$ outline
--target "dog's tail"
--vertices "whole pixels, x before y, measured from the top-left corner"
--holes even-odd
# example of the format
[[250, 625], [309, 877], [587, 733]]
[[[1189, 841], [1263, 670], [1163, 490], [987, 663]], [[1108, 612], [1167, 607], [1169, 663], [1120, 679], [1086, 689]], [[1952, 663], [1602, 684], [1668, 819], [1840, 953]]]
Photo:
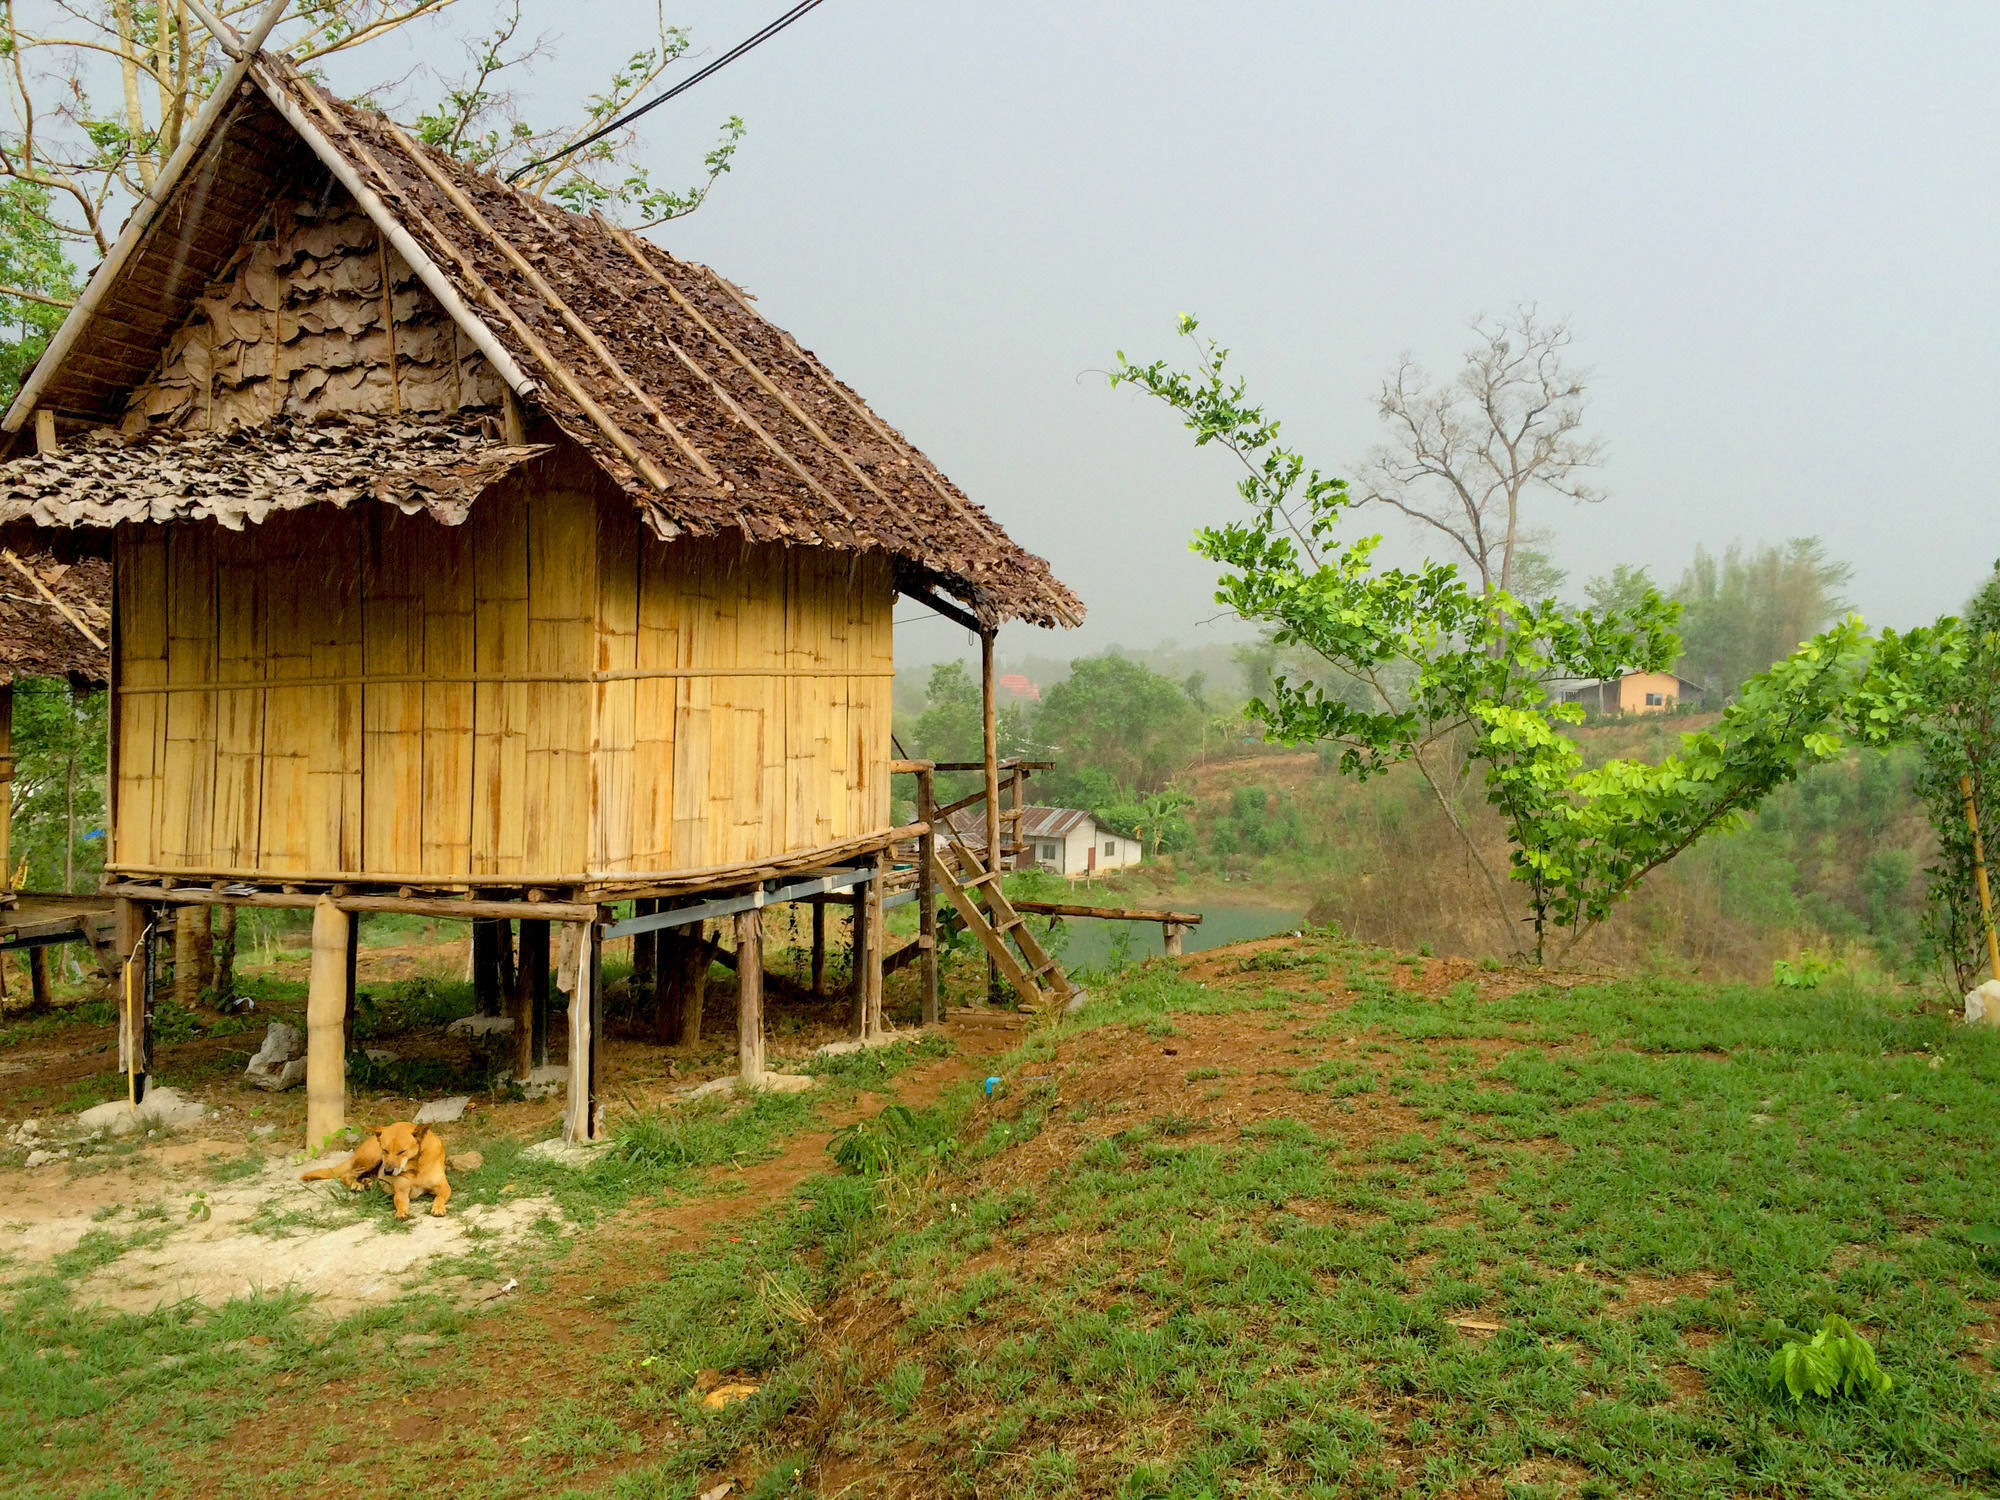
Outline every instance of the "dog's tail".
[[325, 1167], [305, 1172], [300, 1175], [300, 1181], [307, 1181], [329, 1179], [340, 1177], [346, 1169], [345, 1163], [338, 1166]]

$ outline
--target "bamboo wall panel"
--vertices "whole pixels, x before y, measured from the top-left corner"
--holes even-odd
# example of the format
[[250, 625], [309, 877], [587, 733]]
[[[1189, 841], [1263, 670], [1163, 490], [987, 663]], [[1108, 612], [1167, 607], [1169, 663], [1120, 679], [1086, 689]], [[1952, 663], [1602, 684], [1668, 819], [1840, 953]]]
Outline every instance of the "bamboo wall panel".
[[[258, 863], [263, 766], [265, 695], [261, 690], [219, 690], [216, 696], [215, 797], [210, 863], [221, 869], [249, 868]], [[261, 682], [265, 676], [267, 588], [261, 582], [264, 566], [260, 553], [261, 533], [215, 530], [216, 677], [219, 682]]]
[[401, 542], [426, 560], [419, 572], [422, 618], [423, 775], [421, 820], [422, 868], [426, 873], [472, 874], [475, 688], [467, 679], [475, 673], [475, 575], [478, 529], [472, 526], [440, 527], [423, 518], [391, 513]]
[[[307, 858], [310, 870], [364, 870], [363, 830], [365, 817], [363, 724], [365, 655], [361, 587], [359, 512], [350, 511], [332, 546], [322, 532], [300, 558], [301, 591], [309, 601], [313, 675], [330, 685], [311, 691], [319, 706], [312, 728]], [[400, 789], [407, 796], [413, 785]]]
[[531, 675], [568, 677], [571, 681], [529, 681], [525, 786], [528, 812], [523, 860], [530, 871], [580, 871], [588, 864], [593, 823], [590, 810], [593, 694], [588, 678], [595, 639], [596, 581], [598, 554], [597, 507], [594, 493], [574, 482], [577, 475], [559, 471], [550, 487], [532, 496], [528, 508], [529, 585], [528, 608], [528, 665]]
[[368, 684], [363, 690], [363, 828], [360, 864], [319, 867], [364, 869], [400, 875], [424, 870], [425, 779], [424, 670], [424, 576], [435, 564], [413, 527], [408, 535], [395, 523], [405, 519], [384, 505], [363, 511], [363, 668], [368, 677], [398, 679]]
[[[213, 839], [216, 719], [214, 694], [175, 694], [166, 699], [165, 750], [162, 786], [163, 813], [159, 825], [159, 850], [162, 861], [178, 866], [198, 865], [206, 860]], [[167, 668], [169, 681], [213, 681], [216, 675], [216, 617], [213, 533], [210, 528], [174, 528], [167, 532]]]
[[[318, 695], [312, 687], [272, 687], [266, 689], [263, 722], [263, 772], [256, 859], [250, 867], [278, 872], [311, 870], [308, 833], [309, 795]], [[277, 515], [250, 534], [265, 558], [256, 580], [264, 598], [266, 682], [311, 679], [314, 666], [310, 603], [302, 582], [312, 537], [297, 515]]]
[[507, 484], [479, 499], [478, 506], [486, 512], [464, 528], [474, 533], [474, 662], [479, 680], [474, 689], [474, 739], [472, 769], [472, 873], [488, 876], [523, 872], [526, 847], [526, 781], [530, 689], [524, 681], [491, 680], [524, 677], [528, 669], [529, 534], [527, 493], [521, 485]]
[[248, 872], [274, 880], [307, 874], [446, 881], [458, 876], [602, 877], [738, 863], [835, 843], [887, 828], [892, 587], [887, 565], [841, 553], [718, 540], [661, 542], [585, 469], [553, 463], [487, 494], [459, 529], [374, 504], [281, 513], [238, 534], [202, 522], [122, 530], [116, 562], [119, 620], [116, 860], [169, 872]]
[[[119, 530], [114, 564], [121, 653], [113, 668], [117, 686], [146, 688], [165, 684], [168, 680], [167, 565], [164, 533], [155, 528]], [[112, 842], [118, 860], [156, 867], [160, 860], [157, 833], [163, 776], [166, 697], [144, 692], [122, 699], [118, 716], [119, 738], [112, 750], [116, 756], [117, 816]]]
[[[635, 682], [631, 858], [635, 870], [659, 870], [673, 867], [675, 792], [678, 781], [676, 727], [691, 680], [685, 677], [643, 677]], [[690, 600], [687, 582], [691, 547], [665, 546], [641, 531], [635, 538], [637, 605], [634, 667], [644, 671], [680, 672], [688, 667]]]
[[[627, 873], [650, 867], [634, 863], [634, 809], [637, 766], [637, 681], [630, 676], [595, 683], [591, 733], [590, 798], [593, 833], [592, 869]], [[644, 549], [635, 545], [638, 521], [628, 501], [615, 495], [599, 497], [595, 507], [597, 602], [592, 668], [599, 672], [631, 673], [637, 668], [640, 560]]]

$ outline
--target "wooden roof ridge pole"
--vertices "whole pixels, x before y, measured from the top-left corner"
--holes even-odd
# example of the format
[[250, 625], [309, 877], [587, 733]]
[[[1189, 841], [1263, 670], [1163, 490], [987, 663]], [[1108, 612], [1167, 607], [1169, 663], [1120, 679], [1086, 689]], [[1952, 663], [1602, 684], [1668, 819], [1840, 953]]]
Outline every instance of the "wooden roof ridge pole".
[[0, 422], [0, 429], [12, 434], [21, 428], [93, 319], [112, 286], [136, 254], [170, 195], [176, 190], [196, 156], [206, 148], [220, 118], [234, 104], [237, 88], [247, 75], [257, 50], [280, 18], [289, 0], [272, 0], [253, 27], [250, 44], [231, 62], [188, 130], [151, 185], [139, 199], [109, 251], [35, 363]]
[[987, 532], [991, 540], [1005, 541], [1004, 535], [991, 519], [974, 513], [960, 498], [953, 494], [924, 455], [896, 436], [879, 417], [798, 344], [788, 333], [772, 324], [748, 304], [743, 294], [726, 279], [709, 268], [703, 267], [711, 277], [745, 313], [772, 328], [790, 349], [794, 357], [807, 365], [824, 384], [887, 444], [908, 458], [945, 503], [969, 522]]
[[721, 475], [623, 366], [608, 347], [525, 256], [492, 225], [463, 193], [394, 122], [384, 121], [387, 131], [415, 166], [480, 233], [484, 234], [557, 314], [565, 324], [645, 408], [686, 457], [713, 483], [722, 484]]
[[763, 389], [783, 406], [786, 411], [837, 457], [856, 479], [885, 503], [894, 504], [856, 462], [825, 430], [690, 302], [684, 296], [645, 254], [631, 231], [611, 224], [600, 214], [593, 214], [596, 220], [655, 283], [720, 347]]
[[80, 618], [51, 591], [43, 581], [10, 549], [0, 549], [0, 557], [22, 574], [44, 599], [50, 604], [87, 640], [99, 650], [106, 650], [106, 643], [84, 624]]
[[[467, 305], [448, 277], [371, 187], [364, 183], [353, 165], [290, 96], [283, 75], [264, 76], [264, 68], [251, 70], [267, 99], [352, 197], [413, 270], [425, 286], [515, 394], [527, 397], [539, 389], [493, 332], [491, 326]], [[308, 93], [316, 108], [323, 109], [315, 94]], [[329, 113], [330, 122], [344, 129]]]
[[408, 197], [367, 145], [314, 94], [310, 96], [315, 109], [345, 135], [359, 159], [403, 200], [418, 226], [451, 256], [479, 298], [507, 324], [554, 381], [644, 479], [662, 492], [671, 488], [671, 481], [594, 399], [518, 313], [488, 285], [461, 247], [439, 230]]

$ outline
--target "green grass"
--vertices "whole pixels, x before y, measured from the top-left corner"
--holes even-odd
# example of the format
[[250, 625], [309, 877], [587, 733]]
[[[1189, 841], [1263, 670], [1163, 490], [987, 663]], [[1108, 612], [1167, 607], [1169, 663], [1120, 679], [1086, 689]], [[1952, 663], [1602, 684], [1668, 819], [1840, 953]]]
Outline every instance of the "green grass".
[[[889, 1151], [886, 1169], [814, 1179], [780, 1210], [735, 1224], [693, 1253], [656, 1252], [643, 1230], [591, 1231], [619, 1206], [692, 1192], [714, 1166], [762, 1161], [822, 1118], [814, 1096], [765, 1095], [628, 1118], [607, 1157], [581, 1174], [521, 1157], [518, 1142], [469, 1139], [487, 1162], [453, 1181], [465, 1204], [547, 1192], [566, 1221], [547, 1225], [543, 1262], [618, 1252], [623, 1270], [588, 1282], [613, 1324], [572, 1386], [511, 1393], [512, 1427], [473, 1403], [452, 1453], [454, 1493], [691, 1497], [727, 1473], [745, 1494], [976, 1495], [1658, 1497], [1987, 1495], [2000, 1490], [2000, 1370], [1970, 1333], [2000, 1312], [2000, 1260], [1978, 1242], [2000, 1165], [2000, 1037], [1957, 1028], [1903, 996], [1836, 982], [1813, 993], [1655, 981], [1421, 998], [1387, 986], [1383, 959], [1316, 933], [1295, 953], [1203, 985], [1162, 963], [1128, 971], [1077, 1021], [1037, 1032], [995, 1071], [1008, 1081], [997, 1101], [959, 1084], [906, 1135], [958, 1149]], [[100, 1229], [52, 1273], [17, 1285], [0, 1320], [0, 1489], [29, 1496], [86, 1493], [105, 1454], [133, 1493], [234, 1492], [291, 1481], [386, 1493], [382, 1434], [265, 1472], [256, 1453], [212, 1446], [285, 1377], [324, 1384], [384, 1350], [412, 1393], [465, 1377], [474, 1320], [426, 1297], [323, 1329], [284, 1300], [114, 1320], [75, 1307], [66, 1287], [116, 1246]], [[1831, 1312], [1853, 1320], [1895, 1382], [1873, 1398], [1793, 1403], [1766, 1390], [1771, 1320], [1809, 1330]], [[694, 1390], [703, 1370], [759, 1387], [748, 1402], [705, 1411]], [[828, 1081], [880, 1085], [861, 1063], [829, 1058]], [[1237, 1052], [1197, 1066], [1188, 1055], [1227, 1035]], [[409, 1334], [440, 1341], [426, 1360], [395, 1354]], [[1105, 1069], [1145, 1057], [1151, 1070], [1100, 1086]], [[1303, 971], [1311, 993], [1265, 987]]]
[[[2000, 1483], [2000, 1383], [1966, 1336], [2000, 1286], [1965, 1234], [1990, 1208], [2000, 1149], [2000, 1038], [1958, 1031], [1893, 996], [1648, 983], [1425, 1001], [1366, 986], [1332, 1028], [1374, 1041], [1366, 1066], [1334, 1058], [1295, 1072], [1289, 1084], [1328, 1101], [1312, 1116], [1220, 1132], [1164, 1099], [1138, 1101], [1139, 1120], [1086, 1117], [1063, 1169], [1025, 1180], [984, 1165], [977, 1186], [944, 1185], [929, 1214], [868, 1246], [860, 1321], [896, 1307], [895, 1335], [858, 1359], [861, 1379], [824, 1450], [865, 1466], [920, 1452], [935, 1493], [1126, 1496], [1448, 1494], [1482, 1480], [1518, 1497], [1592, 1494], [1906, 1496], [1992, 1493]], [[1792, 1407], [1764, 1390], [1768, 1318], [1810, 1328], [1831, 1311], [1864, 1328], [1897, 1384], [1886, 1397]], [[1142, 1035], [1148, 1020], [1200, 1035], [1192, 1016], [1271, 1004], [1255, 991], [1210, 991], [1151, 969], [1126, 984], [1100, 1024]], [[1457, 1326], [1466, 1316], [1502, 1326], [1490, 1338]]]

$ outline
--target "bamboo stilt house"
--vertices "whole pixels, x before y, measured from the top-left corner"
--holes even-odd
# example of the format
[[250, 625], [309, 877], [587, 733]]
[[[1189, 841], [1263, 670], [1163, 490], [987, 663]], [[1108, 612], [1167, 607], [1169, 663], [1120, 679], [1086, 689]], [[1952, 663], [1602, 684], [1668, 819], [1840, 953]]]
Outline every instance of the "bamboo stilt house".
[[4, 416], [10, 456], [0, 467], [0, 535], [112, 563], [112, 874], [134, 902], [315, 899], [347, 911], [459, 899], [574, 918], [622, 895], [659, 899], [863, 856], [889, 839], [891, 608], [901, 592], [989, 632], [1004, 620], [1073, 625], [1082, 605], [909, 443], [724, 278], [596, 219], [566, 213], [418, 144], [387, 119], [326, 95], [280, 60], [241, 57]]

